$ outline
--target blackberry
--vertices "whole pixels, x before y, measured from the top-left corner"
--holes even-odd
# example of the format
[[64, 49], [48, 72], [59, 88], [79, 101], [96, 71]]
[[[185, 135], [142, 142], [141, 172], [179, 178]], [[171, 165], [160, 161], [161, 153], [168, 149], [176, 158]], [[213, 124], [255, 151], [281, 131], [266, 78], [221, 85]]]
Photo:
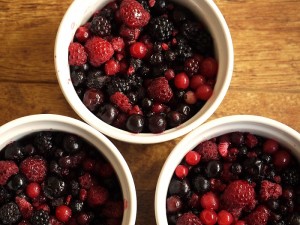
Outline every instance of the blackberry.
[[126, 93], [130, 91], [131, 90], [131, 86], [127, 79], [125, 79], [118, 77], [114, 76], [113, 78], [112, 76], [111, 82], [107, 84], [107, 92], [109, 95], [113, 95], [116, 92], [121, 92]]
[[152, 68], [152, 75], [155, 77], [164, 76], [164, 73], [168, 70], [168, 66], [164, 64], [157, 66]]
[[154, 13], [160, 15], [166, 12], [167, 8], [167, 4], [166, 0], [156, 0], [154, 5], [151, 9]]
[[106, 7], [102, 9], [101, 10], [99, 13], [99, 15], [105, 18], [110, 21], [112, 21], [114, 18], [114, 14], [113, 9], [109, 7]]
[[30, 220], [31, 224], [34, 225], [48, 225], [49, 223], [49, 213], [47, 211], [41, 210], [36, 210], [38, 211], [34, 211]]
[[283, 184], [289, 186], [297, 187], [295, 186], [299, 185], [300, 181], [300, 177], [299, 172], [296, 168], [289, 168], [285, 170], [284, 170], [281, 176]]
[[85, 78], [85, 73], [83, 71], [79, 70], [76, 70], [72, 72], [71, 75], [71, 80], [74, 87], [77, 87], [81, 85], [85, 82], [86, 76]]
[[148, 4], [148, 1], [146, 0], [137, 0], [143, 7], [146, 11], [150, 12], [150, 8]]
[[154, 65], [158, 65], [162, 63], [163, 61], [163, 55], [160, 53], [155, 53], [151, 55], [150, 59], [149, 63], [150, 61], [150, 64]]
[[57, 198], [57, 197], [61, 197], [66, 191], [67, 187], [66, 188], [66, 183], [61, 179], [57, 177], [53, 176], [51, 176], [46, 180], [45, 185], [43, 188], [43, 191], [46, 197], [50, 199]]
[[97, 70], [93, 70], [95, 71], [90, 72], [87, 77], [86, 79], [86, 83], [87, 87], [91, 88], [100, 89], [109, 82], [110, 82], [110, 77], [105, 75], [103, 72], [104, 71]]
[[34, 146], [38, 149], [41, 154], [46, 154], [50, 152], [53, 146], [53, 137], [51, 132], [50, 132], [44, 131], [46, 132], [41, 132], [37, 133], [37, 134], [34, 139]]
[[99, 16], [94, 17], [91, 23], [90, 29], [92, 33], [101, 37], [108, 36], [111, 32], [111, 24], [109, 20], [108, 20], [104, 17], [99, 15]]
[[135, 70], [136, 71], [143, 66], [143, 64], [142, 60], [133, 58], [131, 58], [129, 63]]
[[71, 193], [73, 197], [78, 195], [80, 190], [80, 186], [78, 182], [75, 180], [71, 180], [69, 184], [69, 187], [71, 191]]
[[149, 75], [151, 70], [150, 69], [148, 66], [144, 66], [140, 68], [136, 71], [138, 75], [145, 77]]
[[142, 87], [143, 79], [141, 77], [134, 75], [130, 75], [132, 76], [128, 76], [128, 79], [127, 77], [129, 84], [130, 85], [132, 86], [130, 87], [135, 87], [135, 89], [138, 89], [141, 85]]
[[176, 55], [177, 55], [176, 60], [180, 62], [183, 62], [188, 58], [192, 56], [192, 48], [189, 46], [188, 41], [187, 39], [181, 36], [180, 35], [177, 39], [177, 45], [175, 49]]
[[149, 32], [154, 41], [165, 41], [169, 39], [172, 35], [173, 29], [174, 31], [174, 26], [172, 22], [167, 18], [163, 16], [161, 16], [152, 19], [149, 24]]
[[75, 200], [71, 202], [71, 206], [70, 204], [73, 213], [78, 213], [82, 211], [84, 203], [82, 201], [78, 200]]
[[2, 204], [7, 202], [9, 199], [10, 201], [11, 195], [7, 189], [3, 186], [0, 186], [0, 205], [2, 205]]
[[176, 55], [174, 51], [170, 50], [169, 50], [165, 52], [164, 57], [167, 61], [172, 62], [176, 59]]
[[193, 75], [198, 73], [200, 68], [200, 64], [199, 60], [196, 59], [192, 57], [193, 58], [189, 58], [185, 61], [184, 66], [184, 68], [185, 72], [189, 75]]
[[1, 220], [3, 224], [11, 224], [15, 223], [21, 218], [21, 214], [18, 207], [16, 203], [12, 202], [10, 202], [4, 205], [0, 208], [0, 222]]

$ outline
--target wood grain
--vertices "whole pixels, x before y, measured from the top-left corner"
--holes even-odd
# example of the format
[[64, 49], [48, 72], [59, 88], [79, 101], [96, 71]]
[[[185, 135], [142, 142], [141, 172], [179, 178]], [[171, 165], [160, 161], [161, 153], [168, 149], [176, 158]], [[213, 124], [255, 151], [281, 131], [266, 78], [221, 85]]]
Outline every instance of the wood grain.
[[[275, 119], [288, 125], [300, 132], [300, 0], [271, 0], [267, 1], [253, 0], [215, 0], [229, 26], [234, 44], [235, 58], [234, 72], [229, 90], [223, 102], [209, 120], [229, 115], [240, 114], [252, 114], [264, 116]], [[0, 125], [19, 117], [32, 114], [43, 113], [55, 113], [73, 117], [79, 119], [63, 97], [56, 79], [53, 60], [53, 54], [56, 32], [64, 13], [72, 1], [68, 0], [64, 1], [52, 0], [47, 1], [39, 0], [29, 0], [25, 1], [17, 0], [0, 0], [0, 38], [1, 42], [0, 53]], [[155, 188], [161, 167], [173, 147], [180, 141], [182, 137], [175, 140], [160, 144], [146, 145], [134, 145], [112, 140], [124, 156], [132, 172], [137, 189], [138, 205], [137, 225], [155, 225], [153, 204]]]

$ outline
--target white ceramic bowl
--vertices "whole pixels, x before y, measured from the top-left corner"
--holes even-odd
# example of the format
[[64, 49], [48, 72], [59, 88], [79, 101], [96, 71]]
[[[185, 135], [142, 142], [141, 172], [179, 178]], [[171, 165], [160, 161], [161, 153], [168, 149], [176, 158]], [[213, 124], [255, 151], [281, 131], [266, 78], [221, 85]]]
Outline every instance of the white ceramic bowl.
[[249, 132], [257, 135], [276, 140], [283, 146], [288, 147], [300, 162], [300, 134], [291, 128], [277, 121], [264, 117], [249, 115], [235, 115], [233, 116], [229, 116], [213, 120], [202, 125], [184, 137], [172, 151], [165, 162], [163, 166], [157, 182], [155, 197], [155, 213], [157, 225], [164, 225], [168, 224], [166, 210], [166, 200], [168, 187], [173, 174], [176, 167], [188, 152], [194, 148], [201, 142], [228, 133], [237, 131], [244, 132]]
[[45, 114], [35, 115], [23, 117], [12, 121], [0, 127], [0, 150], [4, 148], [8, 144], [21, 138], [31, 133], [46, 130], [67, 132], [75, 134], [81, 137], [96, 147], [107, 159], [112, 165], [118, 176], [122, 190], [125, 205], [122, 225], [134, 225], [136, 218], [137, 203], [135, 186], [132, 175], [126, 162], [121, 154], [115, 146], [102, 134], [93, 128], [82, 122], [75, 119], [59, 115]]
[[55, 64], [58, 81], [65, 97], [75, 112], [86, 122], [101, 132], [111, 137], [125, 142], [146, 144], [151, 143], [157, 143], [167, 141], [184, 135], [197, 127], [208, 119], [215, 111], [223, 99], [229, 87], [233, 70], [234, 57], [232, 39], [228, 27], [224, 18], [215, 3], [211, 0], [176, 0], [177, 3], [183, 4], [194, 12], [201, 20], [205, 22], [213, 37], [217, 59], [219, 63], [217, 79], [213, 94], [202, 109], [192, 118], [180, 126], [166, 131], [160, 134], [142, 133], [144, 134], [135, 134], [119, 129], [107, 124], [99, 119], [91, 112], [87, 109], [77, 95], [70, 79], [70, 72], [68, 62], [68, 47], [74, 36], [76, 29], [90, 18], [96, 9], [102, 8], [110, 0], [75, 0], [70, 6], [63, 18], [57, 33], [55, 48]]

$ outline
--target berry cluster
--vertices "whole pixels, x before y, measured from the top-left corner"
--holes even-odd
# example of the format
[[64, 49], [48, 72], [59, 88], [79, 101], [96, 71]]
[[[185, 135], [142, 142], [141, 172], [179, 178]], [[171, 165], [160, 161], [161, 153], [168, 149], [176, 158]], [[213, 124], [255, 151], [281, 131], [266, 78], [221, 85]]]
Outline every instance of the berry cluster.
[[212, 225], [216, 224], [221, 225], [300, 225], [300, 167], [296, 158], [291, 155], [290, 151], [273, 139], [266, 138], [245, 132], [232, 132], [203, 142], [197, 145], [193, 150], [189, 151], [175, 170], [169, 185], [166, 203], [167, 216], [169, 225]]
[[76, 225], [121, 224], [123, 215], [123, 200], [121, 188], [116, 174], [110, 163], [91, 145], [79, 137], [70, 133], [44, 131], [32, 134], [9, 144], [1, 151], [0, 158], [0, 224], [9, 225], [13, 224], [24, 225], [61, 225], [65, 224]]
[[101, 120], [115, 127], [135, 133], [144, 132], [159, 133], [177, 126], [185, 122], [198, 112], [212, 95], [218, 70], [218, 63], [214, 56], [214, 49], [212, 37], [202, 22], [197, 19], [190, 11], [178, 4], [164, 0], [149, 1], [143, 0], [122, 0], [111, 2], [100, 10], [94, 13], [90, 20], [78, 28], [75, 34], [73, 42], [69, 45], [69, 61], [72, 83], [78, 95], [86, 107]]

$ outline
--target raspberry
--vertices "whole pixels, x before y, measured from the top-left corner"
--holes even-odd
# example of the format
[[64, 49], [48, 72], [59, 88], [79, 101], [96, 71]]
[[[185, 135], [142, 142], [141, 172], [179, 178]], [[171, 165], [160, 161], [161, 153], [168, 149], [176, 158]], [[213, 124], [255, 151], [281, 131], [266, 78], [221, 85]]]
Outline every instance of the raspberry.
[[90, 174], [88, 173], [84, 173], [83, 175], [78, 178], [79, 182], [81, 187], [88, 190], [92, 185], [92, 178]]
[[81, 44], [76, 42], [71, 42], [69, 46], [69, 56], [68, 61], [69, 59], [69, 64], [73, 66], [81, 66], [87, 62], [87, 54], [84, 48]]
[[222, 157], [226, 157], [228, 154], [228, 152], [229, 142], [220, 142], [218, 145], [218, 150], [220, 154]]
[[258, 143], [257, 137], [254, 135], [249, 133], [249, 134], [246, 135], [245, 139], [245, 143], [247, 147], [251, 148], [255, 147]]
[[131, 105], [130, 101], [126, 95], [121, 92], [116, 92], [110, 97], [110, 101], [118, 107], [121, 111], [125, 112], [129, 112], [132, 108], [132, 103]]
[[124, 209], [124, 205], [123, 201], [109, 201], [107, 202], [106, 202], [101, 211], [101, 215], [103, 215], [110, 218], [121, 218], [123, 215]]
[[150, 83], [147, 89], [148, 94], [150, 98], [152, 98], [156, 101], [163, 103], [169, 102], [173, 96], [173, 93], [171, 87], [170, 87], [168, 82], [165, 77], [158, 77], [160, 78], [153, 79]]
[[114, 50], [114, 51], [118, 52], [122, 52], [123, 51], [125, 46], [125, 42], [124, 42], [123, 38], [119, 37], [116, 37], [112, 38], [111, 42], [110, 42]]
[[255, 199], [255, 191], [253, 187], [247, 181], [241, 180], [235, 180], [228, 185], [225, 190], [221, 196], [221, 205], [223, 209], [227, 210], [232, 213], [235, 209], [239, 209], [250, 208], [254, 205], [255, 205], [256, 200]]
[[263, 201], [266, 201], [270, 199], [278, 199], [282, 194], [282, 188], [279, 184], [273, 183], [267, 180], [263, 180], [261, 183], [260, 196]]
[[0, 221], [4, 224], [13, 224], [18, 221], [21, 217], [21, 215], [18, 207], [16, 203], [12, 202], [10, 202], [6, 204], [2, 206], [1, 205], [0, 212]]
[[254, 211], [248, 215], [245, 219], [247, 225], [266, 225], [268, 221], [270, 214], [269, 210], [264, 206], [260, 205]]
[[91, 207], [103, 205], [105, 203], [109, 196], [107, 195], [109, 194], [107, 189], [101, 186], [94, 186], [92, 187], [91, 187], [87, 194], [87, 201], [88, 203]]
[[19, 168], [18, 167], [15, 163], [16, 162], [10, 161], [0, 161], [0, 185], [5, 185], [9, 178], [13, 175], [18, 173], [19, 172]]
[[95, 36], [88, 40], [87, 41], [85, 45], [88, 56], [89, 61], [92, 65], [96, 67], [99, 66], [107, 61], [111, 58], [114, 53], [113, 47], [112, 46], [109, 42], [105, 40], [100, 37]]
[[205, 161], [216, 160], [220, 158], [217, 146], [214, 142], [210, 141], [205, 141], [201, 143], [194, 149], [201, 155], [201, 160]]
[[29, 181], [34, 182], [41, 182], [45, 179], [47, 171], [46, 160], [45, 162], [44, 158], [36, 156], [37, 157], [29, 157], [25, 159], [25, 160], [21, 162], [20, 167], [21, 172], [26, 176]]
[[24, 198], [23, 198], [16, 196], [15, 201], [19, 208], [21, 214], [24, 219], [27, 219], [31, 217], [33, 210], [33, 206]]
[[140, 3], [134, 0], [123, 0], [120, 6], [120, 17], [123, 22], [128, 26], [134, 28], [139, 28], [143, 27], [148, 24], [150, 17], [150, 16], [149, 12], [146, 11]]
[[194, 214], [192, 212], [188, 212], [186, 213], [185, 213], [180, 216], [179, 217], [177, 221], [176, 225], [202, 225], [202, 223], [199, 218], [200, 217], [198, 217]]

